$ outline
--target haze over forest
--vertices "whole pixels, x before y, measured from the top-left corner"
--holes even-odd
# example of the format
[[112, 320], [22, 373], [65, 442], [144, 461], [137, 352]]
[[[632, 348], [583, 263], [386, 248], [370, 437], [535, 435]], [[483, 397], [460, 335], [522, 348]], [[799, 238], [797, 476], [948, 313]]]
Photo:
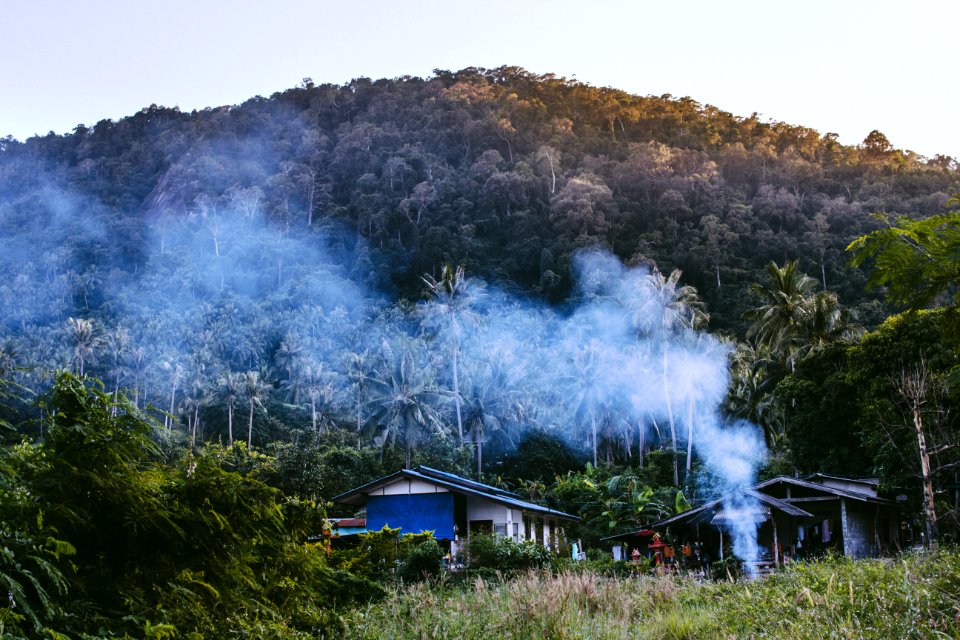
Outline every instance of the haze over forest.
[[[849, 243], [899, 218], [928, 218], [956, 207], [960, 173], [956, 159], [899, 151], [877, 130], [856, 147], [799, 125], [737, 116], [687, 98], [636, 96], [511, 66], [317, 86], [311, 81], [268, 97], [190, 113], [155, 105], [115, 122], [107, 120], [62, 135], [0, 140], [0, 365], [11, 397], [1, 412], [10, 424], [0, 466], [32, 470], [15, 443], [32, 439], [36, 451], [71, 445], [64, 424], [89, 410], [105, 423], [129, 418], [150, 446], [127, 450], [137, 474], [148, 468], [186, 487], [196, 459], [212, 473], [237, 472], [291, 510], [318, 503], [381, 474], [420, 463], [503, 484], [584, 519], [575, 534], [590, 543], [778, 472], [879, 475], [885, 491], [902, 493], [912, 514], [920, 513], [923, 497], [910, 422], [889, 417], [909, 414], [895, 376], [919, 361], [940, 381], [957, 372], [955, 308], [903, 315], [868, 284], [870, 270], [850, 265]], [[925, 404], [943, 532], [957, 530], [954, 398], [938, 385]], [[140, 551], [145, 539], [123, 529], [135, 571], [101, 565], [74, 592], [125, 611], [128, 605], [95, 587], [121, 578], [143, 591]], [[79, 555], [93, 558], [103, 536], [85, 519], [79, 526], [70, 507], [47, 527], [84, 529]], [[157, 560], [156, 576], [189, 585], [181, 570], [204, 554], [183, 548], [182, 564]], [[756, 522], [731, 530], [739, 557], [756, 557]], [[277, 547], [300, 552], [310, 524], [284, 513], [301, 527]], [[45, 520], [18, 502], [13, 509], [27, 528]], [[199, 623], [184, 612], [184, 628], [216, 627], [214, 613]], [[158, 421], [149, 438], [135, 407]], [[925, 306], [949, 306], [950, 285]], [[79, 383], [55, 370], [103, 381]], [[85, 448], [97, 442], [95, 430], [80, 437]], [[212, 603], [220, 616], [240, 615]], [[131, 404], [107, 405], [125, 394]], [[329, 514], [353, 515], [331, 504]]]
[[[578, 286], [575, 255], [602, 250], [630, 269], [683, 276], [671, 286], [695, 286], [704, 309], [697, 328], [742, 339], [748, 324], [743, 312], [755, 305], [748, 286], [763, 279], [765, 264], [794, 260], [869, 328], [890, 312], [865, 287], [865, 274], [848, 266], [844, 248], [852, 239], [877, 227], [869, 212], [927, 215], [943, 211], [950, 193], [959, 191], [957, 165], [950, 157], [925, 158], [893, 149], [879, 131], [854, 148], [803, 126], [738, 117], [687, 98], [640, 96], [508, 67], [436, 73], [432, 78], [358, 79], [345, 86], [304, 84], [268, 98], [188, 114], [154, 105], [117, 122], [105, 121], [67, 135], [3, 141], [0, 160], [3, 224], [3, 303], [11, 363], [92, 372], [175, 414], [194, 392], [224, 371], [274, 370], [262, 378], [274, 391], [293, 382], [294, 359], [305, 359], [334, 378], [331, 390], [349, 388], [343, 353], [372, 353], [392, 331], [429, 339], [412, 304], [427, 310], [424, 277], [440, 278], [443, 264], [462, 266], [466, 277], [490, 285], [477, 337], [505, 318], [504, 308], [523, 315], [503, 334], [484, 338], [464, 366], [476, 366], [498, 350], [513, 357], [530, 352], [529, 366], [554, 372], [563, 366], [538, 367], [561, 334], [542, 319], [548, 311], [566, 319], [600, 293], [592, 284]], [[522, 323], [539, 323], [523, 349], [504, 341], [504, 335], [520, 336]], [[326, 397], [328, 420], [343, 413], [347, 391]], [[95, 346], [79, 347], [77, 334], [89, 330]], [[550, 345], [535, 355], [528, 345]], [[619, 277], [621, 266], [602, 277]]]

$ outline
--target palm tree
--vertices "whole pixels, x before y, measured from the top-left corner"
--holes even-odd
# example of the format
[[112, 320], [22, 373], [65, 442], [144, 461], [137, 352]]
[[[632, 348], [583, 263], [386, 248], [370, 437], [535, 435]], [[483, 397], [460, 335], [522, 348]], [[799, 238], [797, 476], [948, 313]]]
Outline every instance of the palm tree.
[[838, 342], [846, 342], [856, 338], [863, 332], [863, 328], [853, 322], [853, 316], [849, 310], [840, 306], [837, 295], [832, 292], [819, 292], [808, 303], [808, 313], [807, 322], [804, 330], [806, 341], [802, 352], [804, 356], [821, 351], [831, 344]]
[[270, 386], [264, 379], [260, 372], [254, 371], [246, 371], [241, 378], [242, 388], [241, 392], [243, 397], [247, 400], [249, 408], [248, 433], [247, 446], [248, 451], [252, 451], [252, 435], [254, 412], [256, 406], [264, 407], [263, 401], [269, 392]]
[[772, 449], [778, 436], [782, 433], [782, 423], [774, 394], [776, 386], [783, 376], [779, 362], [771, 356], [766, 349], [748, 341], [743, 343], [738, 343], [731, 357], [731, 374], [730, 389], [726, 403], [728, 412], [733, 416], [747, 420], [762, 427], [766, 446]]
[[141, 346], [137, 346], [130, 349], [127, 355], [126, 362], [126, 367], [133, 376], [134, 390], [134, 406], [139, 407], [140, 394], [149, 366], [149, 362], [146, 349]]
[[[676, 268], [666, 278], [657, 268], [651, 273], [636, 282], [634, 295], [627, 303], [632, 325], [640, 335], [649, 335], [660, 343], [662, 363], [662, 387], [674, 455], [674, 483], [679, 487], [679, 470], [676, 457], [677, 447], [676, 426], [670, 387], [669, 343], [686, 333], [706, 328], [709, 317], [695, 287], [679, 284], [682, 271]], [[692, 424], [688, 424], [688, 438], [692, 442]]]
[[233, 422], [234, 404], [241, 397], [243, 393], [244, 374], [237, 373], [229, 371], [224, 371], [218, 378], [216, 382], [216, 395], [227, 404], [228, 426], [228, 444], [233, 445]]
[[[113, 391], [113, 395], [115, 399], [119, 399], [119, 393], [121, 380], [127, 369], [125, 365], [125, 360], [132, 343], [132, 339], [128, 330], [122, 326], [117, 326], [107, 335], [106, 342], [110, 360], [110, 368], [109, 373], [114, 380]], [[115, 417], [118, 408], [116, 404], [111, 411]]]
[[445, 436], [445, 430], [434, 405], [444, 394], [433, 386], [431, 372], [417, 365], [412, 349], [405, 347], [398, 353], [384, 340], [381, 367], [369, 381], [371, 397], [367, 404], [370, 409], [362, 434], [369, 437], [384, 450], [399, 439], [403, 440], [405, 451], [405, 467], [410, 468], [412, 451], [430, 434]]
[[274, 362], [279, 371], [284, 372], [288, 379], [293, 378], [303, 358], [303, 347], [300, 339], [298, 335], [290, 333], [282, 340], [274, 356]]
[[786, 369], [794, 371], [797, 354], [801, 351], [805, 341], [806, 328], [809, 324], [812, 294], [818, 282], [799, 271], [797, 261], [789, 261], [781, 268], [771, 261], [766, 268], [770, 281], [766, 284], [753, 283], [751, 291], [761, 299], [761, 304], [744, 315], [753, 322], [747, 333], [748, 338], [756, 338], [758, 346], [764, 347], [781, 359]]
[[281, 386], [287, 390], [287, 399], [294, 404], [299, 404], [302, 396], [308, 398], [310, 402], [312, 430], [318, 433], [318, 402], [326, 407], [333, 400], [334, 388], [330, 373], [323, 364], [309, 359], [300, 359], [292, 370], [291, 375]]
[[183, 406], [187, 411], [187, 423], [191, 436], [191, 447], [195, 447], [200, 417], [200, 409], [206, 405], [209, 400], [206, 383], [205, 369], [203, 365], [196, 365], [192, 370], [185, 386], [185, 400]]
[[465, 406], [465, 425], [477, 446], [477, 477], [482, 479], [483, 445], [492, 435], [512, 442], [513, 433], [511, 427], [515, 425], [520, 409], [515, 386], [516, 381], [509, 368], [498, 357], [483, 364], [481, 370], [468, 377], [467, 391], [464, 396]]
[[363, 420], [363, 413], [362, 409], [367, 383], [372, 373], [371, 357], [367, 349], [359, 353], [351, 351], [344, 356], [344, 366], [346, 370], [346, 376], [349, 380], [355, 402], [357, 434], [362, 430]]
[[82, 378], [85, 372], [85, 365], [89, 360], [94, 358], [102, 343], [101, 337], [93, 321], [89, 319], [69, 317], [67, 321], [67, 333], [72, 347], [73, 359], [75, 366], [75, 372]]
[[424, 308], [424, 316], [427, 324], [444, 324], [451, 350], [453, 393], [456, 410], [457, 428], [460, 441], [464, 443], [464, 437], [459, 380], [458, 358], [462, 333], [461, 321], [471, 317], [470, 307], [475, 300], [475, 293], [471, 287], [471, 283], [465, 277], [464, 267], [460, 266], [455, 268], [450, 264], [444, 264], [439, 281], [428, 274], [422, 277], [422, 281], [427, 285], [427, 292], [433, 301]]
[[168, 413], [164, 417], [164, 427], [168, 429], [172, 428], [172, 424], [175, 407], [175, 401], [178, 383], [183, 374], [183, 365], [175, 358], [163, 361], [161, 364], [161, 368], [170, 373], [171, 379], [171, 393]]
[[571, 358], [571, 372], [565, 379], [570, 388], [570, 398], [576, 422], [582, 424], [589, 423], [590, 427], [594, 468], [598, 462], [598, 440], [597, 427], [598, 417], [604, 412], [608, 394], [608, 385], [602, 371], [603, 360], [597, 343], [593, 342], [576, 349]]

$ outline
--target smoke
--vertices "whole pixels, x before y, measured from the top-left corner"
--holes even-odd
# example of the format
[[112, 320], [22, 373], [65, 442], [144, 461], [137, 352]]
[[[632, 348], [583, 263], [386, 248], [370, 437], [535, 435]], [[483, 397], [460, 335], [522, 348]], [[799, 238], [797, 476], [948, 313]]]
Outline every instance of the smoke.
[[[227, 166], [229, 148], [170, 168], [168, 172], [196, 175], [193, 191], [164, 192], [162, 179], [147, 200], [154, 208], [142, 216], [73, 194], [51, 177], [37, 180], [45, 186], [18, 195], [0, 194], [0, 259], [7, 278], [0, 288], [2, 326], [18, 363], [46, 368], [76, 368], [79, 357], [112, 388], [126, 388], [141, 407], [151, 403], [180, 416], [202, 401], [208, 406], [221, 402], [209, 389], [225, 373], [259, 372], [285, 404], [318, 409], [326, 419], [363, 427], [370, 410], [369, 380], [386, 374], [392, 357], [417, 370], [410, 383], [452, 390], [455, 376], [463, 399], [459, 411], [465, 437], [481, 445], [507, 451], [532, 427], [562, 436], [590, 459], [639, 454], [640, 441], [697, 453], [711, 476], [710, 485], [734, 494], [751, 483], [765, 452], [754, 426], [727, 423], [720, 410], [728, 385], [728, 345], [697, 329], [695, 308], [680, 281], [644, 267], [626, 267], [614, 255], [598, 250], [580, 252], [574, 259], [575, 293], [560, 309], [509, 294], [492, 284], [467, 277], [453, 300], [427, 299], [413, 305], [395, 301], [376, 285], [386, 279], [375, 269], [372, 250], [354, 234], [330, 224], [308, 226], [296, 207], [265, 210], [255, 183], [277, 161], [270, 155], [242, 159], [249, 182], [233, 184], [221, 176], [204, 184], [204, 165]], [[747, 562], [756, 558], [756, 504], [726, 504], [736, 554]], [[456, 434], [457, 410], [448, 393], [436, 408], [450, 434]], [[93, 328], [90, 340], [68, 330], [67, 317], [89, 318]]]

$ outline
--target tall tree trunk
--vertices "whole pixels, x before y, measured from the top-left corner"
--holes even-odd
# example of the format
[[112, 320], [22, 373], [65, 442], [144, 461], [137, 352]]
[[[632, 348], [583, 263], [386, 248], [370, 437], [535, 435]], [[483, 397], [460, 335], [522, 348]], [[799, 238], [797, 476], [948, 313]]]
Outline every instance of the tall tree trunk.
[[312, 426], [313, 430], [316, 434], [318, 432], [317, 415], [315, 399], [315, 395], [311, 394], [311, 404]]
[[197, 430], [197, 427], [199, 419], [199, 404], [196, 404], [194, 412], [194, 416], [191, 434], [191, 447], [195, 446]]
[[597, 436], [596, 419], [595, 414], [591, 412], [592, 443], [593, 453], [593, 464], [596, 469], [598, 464], [597, 443]]
[[827, 291], [827, 283], [825, 271], [825, 249], [820, 249], [820, 263], [822, 279], [823, 289], [825, 291]]
[[169, 412], [169, 416], [165, 416], [165, 424], [168, 424], [168, 429], [172, 429], [173, 423], [173, 414], [175, 406], [175, 398], [177, 387], [178, 377], [175, 372], [173, 379]]
[[356, 405], [356, 415], [357, 433], [359, 434], [362, 429], [362, 388], [359, 381], [357, 386]]
[[688, 481], [691, 470], [692, 462], [693, 433], [694, 421], [694, 402], [691, 398], [688, 403], [687, 419], [688, 427], [687, 460], [686, 458], [686, 476]]
[[925, 524], [928, 547], [934, 550], [937, 546], [938, 532], [934, 493], [930, 470], [930, 461], [924, 434], [921, 413], [917, 405], [913, 409], [913, 419], [918, 441], [923, 486], [924, 508]]
[[232, 446], [233, 442], [233, 432], [232, 428], [233, 416], [233, 406], [231, 401], [228, 405], [228, 444]]
[[935, 499], [931, 476], [930, 459], [923, 426], [922, 406], [925, 402], [929, 387], [929, 381], [925, 363], [921, 362], [914, 370], [901, 372], [901, 378], [899, 382], [899, 392], [909, 402], [913, 425], [916, 435], [920, 460], [923, 495], [923, 505], [925, 524], [926, 542], [929, 549], [936, 549], [938, 542], [938, 535], [937, 518], [935, 508]]
[[666, 349], [666, 345], [664, 345], [662, 369], [663, 367], [663, 388], [666, 405], [668, 421], [670, 428], [673, 459], [673, 466], [674, 486], [679, 486], [679, 470], [677, 456], [677, 443], [675, 423], [672, 407], [668, 377], [668, 353]]
[[477, 440], [477, 465], [478, 479], [482, 479], [482, 432]]
[[453, 350], [452, 364], [453, 372], [454, 395], [456, 411], [458, 434], [461, 446], [464, 444], [464, 439], [462, 426], [461, 407], [461, 398], [459, 392], [458, 363], [458, 346], [456, 343]]
[[[118, 369], [115, 378], [115, 382], [113, 394], [114, 401], [116, 402], [119, 396], [119, 385], [120, 373]], [[117, 415], [118, 406], [115, 403], [111, 410], [111, 415], [115, 418]]]
[[551, 194], [555, 194], [556, 184], [556, 175], [552, 158], [550, 153], [545, 153], [547, 158], [550, 166], [551, 174]]
[[254, 413], [254, 401], [252, 398], [249, 402], [249, 413], [248, 432], [248, 436], [247, 445], [248, 451], [252, 451], [252, 433]]
[[645, 434], [646, 428], [643, 420], [641, 418], [638, 422], [638, 459], [640, 469], [644, 468], [645, 456]]

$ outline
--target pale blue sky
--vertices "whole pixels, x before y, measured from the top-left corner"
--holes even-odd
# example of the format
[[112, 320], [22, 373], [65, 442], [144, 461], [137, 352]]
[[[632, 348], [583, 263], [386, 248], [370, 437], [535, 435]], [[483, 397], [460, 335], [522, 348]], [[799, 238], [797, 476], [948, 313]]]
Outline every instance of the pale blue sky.
[[52, 130], [60, 134], [105, 118], [118, 119], [153, 103], [189, 110], [228, 104], [295, 86], [307, 75], [317, 82], [342, 83], [356, 77], [428, 76], [432, 70], [509, 64], [640, 94], [686, 96], [740, 115], [760, 112], [760, 116], [838, 133], [842, 142], [856, 145], [874, 128], [883, 131], [894, 145], [929, 156], [939, 152], [960, 158], [960, 84], [957, 80], [957, 49], [960, 3], [953, 0], [871, 1], [850, 0], [634, 1], [548, 2], [544, 0], [409, 1], [191, 0], [0, 0], [0, 134], [22, 138]]

